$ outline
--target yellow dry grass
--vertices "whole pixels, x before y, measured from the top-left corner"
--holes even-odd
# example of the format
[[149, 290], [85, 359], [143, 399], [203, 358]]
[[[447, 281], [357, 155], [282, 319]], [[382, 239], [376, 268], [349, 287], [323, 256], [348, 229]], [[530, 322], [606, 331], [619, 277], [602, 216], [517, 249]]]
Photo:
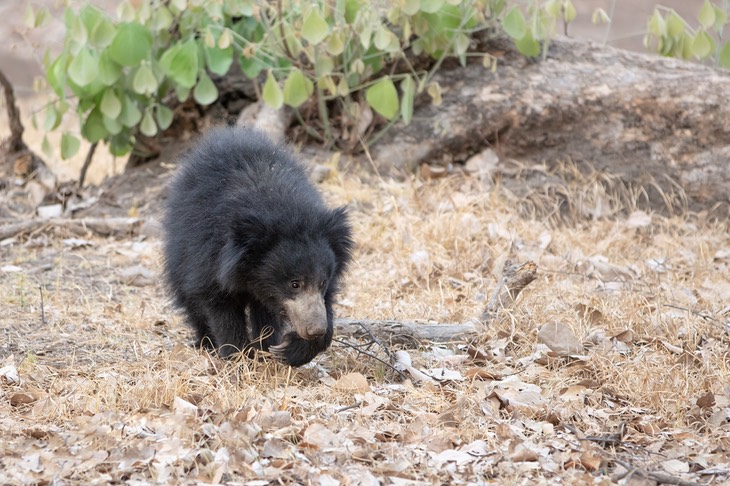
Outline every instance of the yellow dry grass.
[[[128, 269], [140, 266], [160, 274], [158, 240], [120, 241], [89, 237], [87, 246], [74, 246], [60, 230], [0, 244], [0, 306], [0, 366], [7, 370], [0, 378], [0, 482], [12, 484], [59, 481], [69, 484], [120, 482], [274, 484], [618, 483], [627, 479], [626, 465], [684, 480], [727, 481], [730, 461], [730, 373], [729, 356], [730, 248], [729, 224], [674, 207], [672, 216], [634, 212], [639, 194], [612, 184], [605, 176], [574, 174], [574, 185], [520, 199], [475, 177], [459, 175], [436, 181], [392, 181], [353, 174], [336, 174], [322, 187], [333, 204], [349, 204], [358, 248], [337, 309], [339, 316], [460, 322], [481, 312], [506, 260], [537, 262], [539, 277], [521, 294], [516, 307], [493, 322], [476, 344], [489, 359], [472, 360], [463, 345], [446, 346], [454, 352], [437, 353], [431, 345], [409, 351], [415, 366], [430, 372], [444, 368], [460, 377], [426, 384], [405, 380], [381, 362], [337, 343], [308, 367], [295, 370], [269, 360], [226, 362], [189, 347], [190, 333], [171, 307], [158, 278], [130, 281]], [[562, 322], [586, 347], [579, 357], [553, 357], [536, 338], [541, 325]], [[610, 443], [580, 438], [614, 433], [624, 427], [626, 432]], [[386, 352], [375, 343], [367, 352], [387, 361]], [[710, 393], [714, 403], [697, 401]]]

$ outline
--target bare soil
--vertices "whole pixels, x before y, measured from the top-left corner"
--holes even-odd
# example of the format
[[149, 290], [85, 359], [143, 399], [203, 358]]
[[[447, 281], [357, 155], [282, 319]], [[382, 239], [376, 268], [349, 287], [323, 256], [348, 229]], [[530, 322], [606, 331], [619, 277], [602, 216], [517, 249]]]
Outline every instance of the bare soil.
[[[336, 312], [343, 317], [459, 322], [480, 314], [506, 260], [537, 262], [539, 278], [520, 294], [516, 307], [493, 322], [476, 341], [402, 349], [387, 342], [367, 343], [340, 335], [331, 349], [303, 368], [292, 369], [270, 360], [223, 361], [190, 346], [192, 334], [171, 306], [160, 279], [159, 240], [153, 233], [124, 239], [103, 238], [52, 227], [0, 242], [0, 479], [3, 484], [449, 484], [720, 484], [730, 480], [730, 306], [730, 239], [727, 222], [713, 221], [709, 214], [678, 213], [670, 218], [634, 210], [619, 191], [597, 183], [601, 174], [584, 177], [562, 191], [575, 213], [536, 218], [530, 215], [539, 204], [542, 214], [549, 214], [549, 199], [518, 200], [488, 181], [462, 174], [434, 181], [392, 181], [336, 171], [322, 186], [332, 203], [350, 205], [358, 249]], [[124, 209], [152, 222], [157, 217], [156, 206], [116, 194]], [[400, 349], [396, 360], [412, 364], [396, 371], [390, 358]], [[154, 184], [159, 188], [167, 178], [163, 164]]]

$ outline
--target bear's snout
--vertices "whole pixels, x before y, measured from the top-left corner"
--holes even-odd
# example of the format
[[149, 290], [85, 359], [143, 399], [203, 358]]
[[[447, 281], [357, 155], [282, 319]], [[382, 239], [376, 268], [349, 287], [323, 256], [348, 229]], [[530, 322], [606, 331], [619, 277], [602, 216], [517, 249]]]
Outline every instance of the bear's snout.
[[319, 338], [326, 334], [328, 327], [328, 320], [324, 300], [320, 293], [316, 291], [308, 291], [300, 294], [295, 298], [284, 303], [285, 310], [293, 330], [303, 339], [311, 340]]

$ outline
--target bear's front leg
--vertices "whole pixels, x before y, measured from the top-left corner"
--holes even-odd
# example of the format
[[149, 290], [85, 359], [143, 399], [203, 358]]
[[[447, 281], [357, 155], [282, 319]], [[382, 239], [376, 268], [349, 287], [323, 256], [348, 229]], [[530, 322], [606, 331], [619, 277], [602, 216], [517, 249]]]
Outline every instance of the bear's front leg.
[[210, 302], [206, 302], [205, 309], [206, 322], [221, 356], [225, 358], [244, 350], [248, 345], [248, 340], [246, 328], [246, 323], [245, 302], [241, 302], [231, 298], [232, 299], [217, 299]]

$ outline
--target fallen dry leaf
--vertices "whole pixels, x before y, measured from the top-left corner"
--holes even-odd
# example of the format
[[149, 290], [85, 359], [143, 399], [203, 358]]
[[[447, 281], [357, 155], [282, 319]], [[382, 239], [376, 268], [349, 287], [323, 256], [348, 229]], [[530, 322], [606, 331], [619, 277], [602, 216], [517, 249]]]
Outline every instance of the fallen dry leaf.
[[716, 402], [714, 394], [711, 391], [697, 399], [696, 404], [698, 406], [701, 408], [710, 408], [714, 406]]
[[561, 323], [553, 322], [542, 326], [538, 333], [538, 340], [548, 346], [554, 352], [559, 355], [565, 356], [570, 355], [579, 355], [585, 351], [582, 344], [575, 336], [570, 328]]
[[17, 392], [10, 395], [9, 400], [11, 406], [16, 407], [22, 405], [30, 404], [35, 402], [46, 395], [44, 391], [38, 390], [27, 390], [25, 391]]
[[690, 467], [687, 462], [675, 459], [670, 459], [662, 462], [661, 463], [662, 468], [667, 472], [671, 474], [678, 474], [685, 473], [689, 472]]
[[342, 376], [332, 385], [334, 389], [341, 392], [356, 393], [364, 393], [370, 390], [370, 386], [365, 376], [360, 373], [349, 373]]

